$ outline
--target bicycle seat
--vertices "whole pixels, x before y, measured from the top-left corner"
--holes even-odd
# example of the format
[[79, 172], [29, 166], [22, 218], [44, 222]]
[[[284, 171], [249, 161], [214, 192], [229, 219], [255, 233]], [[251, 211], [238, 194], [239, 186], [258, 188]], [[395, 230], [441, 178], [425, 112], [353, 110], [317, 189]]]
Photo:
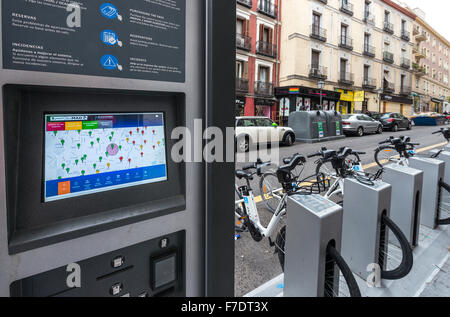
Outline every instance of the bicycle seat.
[[303, 159], [299, 162], [302, 163], [306, 163], [306, 157], [303, 156], [299, 154], [295, 154], [294, 156], [289, 158], [285, 158], [284, 157], [283, 162], [285, 165], [289, 165], [293, 160], [296, 156], [299, 156]]
[[242, 179], [242, 178], [246, 179], [250, 179], [252, 178], [252, 174], [250, 173], [248, 173], [242, 170], [237, 170], [235, 173], [235, 174], [238, 179]]
[[325, 150], [323, 151], [322, 152], [323, 158], [324, 160], [328, 160], [336, 156], [337, 154], [338, 153], [334, 150]]

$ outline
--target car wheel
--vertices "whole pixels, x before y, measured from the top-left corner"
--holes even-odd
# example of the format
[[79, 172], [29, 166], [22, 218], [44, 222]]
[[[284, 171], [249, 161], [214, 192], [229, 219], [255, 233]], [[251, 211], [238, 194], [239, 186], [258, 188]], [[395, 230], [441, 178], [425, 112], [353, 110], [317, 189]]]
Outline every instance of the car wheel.
[[357, 131], [357, 135], [358, 137], [362, 137], [364, 134], [364, 129], [361, 127], [359, 127]]
[[292, 134], [288, 134], [285, 138], [284, 143], [287, 146], [292, 146], [294, 144], [294, 140]]
[[399, 125], [395, 124], [394, 125], [392, 128], [392, 132], [398, 132], [398, 126]]
[[249, 151], [249, 138], [246, 136], [242, 136], [244, 137], [240, 137], [237, 141], [237, 148], [238, 152], [243, 153], [245, 153]]
[[382, 134], [383, 132], [383, 127], [381, 124], [378, 128], [376, 133], [378, 134]]
[[412, 129], [412, 125], [413, 124], [409, 123], [408, 124], [407, 130], [411, 130]]

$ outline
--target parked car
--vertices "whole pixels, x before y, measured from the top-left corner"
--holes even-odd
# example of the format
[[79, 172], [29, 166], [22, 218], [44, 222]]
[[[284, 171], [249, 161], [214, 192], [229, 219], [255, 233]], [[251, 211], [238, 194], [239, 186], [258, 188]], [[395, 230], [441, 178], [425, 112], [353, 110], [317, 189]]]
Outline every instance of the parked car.
[[267, 143], [272, 131], [277, 131], [278, 142], [279, 142], [287, 146], [292, 146], [295, 142], [296, 139], [294, 131], [288, 127], [280, 127], [270, 119], [266, 117], [236, 117], [236, 138], [238, 151], [243, 152], [247, 152], [249, 149], [251, 144], [256, 144]]
[[383, 128], [387, 130], [392, 130], [390, 131], [396, 132], [400, 129], [404, 129], [411, 130], [412, 128], [412, 121], [406, 117], [399, 113], [384, 113], [380, 115], [379, 121], [383, 124]]
[[343, 115], [342, 120], [343, 130], [344, 134], [355, 134], [360, 137], [367, 133], [376, 133], [381, 134], [383, 131], [383, 125], [378, 121], [364, 114], [351, 114], [347, 115]]

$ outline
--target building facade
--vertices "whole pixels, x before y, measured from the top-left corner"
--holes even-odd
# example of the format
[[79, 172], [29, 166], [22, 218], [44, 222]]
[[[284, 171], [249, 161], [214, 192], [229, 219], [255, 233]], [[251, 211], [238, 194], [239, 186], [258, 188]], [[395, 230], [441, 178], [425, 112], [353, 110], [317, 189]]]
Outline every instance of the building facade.
[[429, 112], [436, 112], [441, 113], [450, 111], [448, 105], [450, 89], [449, 88], [449, 57], [450, 43], [442, 36], [438, 33], [424, 20], [425, 16], [423, 12], [418, 9], [410, 10], [418, 15], [414, 23], [413, 34], [414, 45], [413, 50], [414, 59], [412, 65], [414, 72], [413, 87], [414, 109], [414, 113]]
[[[281, 32], [281, 47], [280, 86], [275, 93], [281, 104], [290, 109], [288, 113], [293, 111], [321, 109], [338, 110], [343, 114], [368, 111], [381, 112], [399, 112], [409, 116], [413, 112], [412, 85], [412, 56], [413, 44], [412, 31], [416, 15], [399, 5], [389, 0], [316, 0], [284, 0], [282, 9], [283, 25]], [[325, 83], [321, 91], [318, 87], [321, 82]]]
[[279, 63], [279, 36], [281, 28], [281, 0], [237, 0], [236, 37], [236, 116], [266, 116], [278, 122], [279, 118], [279, 108], [274, 95], [274, 87], [278, 85]]

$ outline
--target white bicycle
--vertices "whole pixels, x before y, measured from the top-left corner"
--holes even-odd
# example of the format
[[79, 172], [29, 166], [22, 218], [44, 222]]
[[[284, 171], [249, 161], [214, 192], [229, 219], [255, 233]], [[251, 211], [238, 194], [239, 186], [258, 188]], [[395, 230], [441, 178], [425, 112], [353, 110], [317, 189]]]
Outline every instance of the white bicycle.
[[258, 210], [250, 183], [255, 175], [262, 176], [261, 169], [271, 164], [269, 163], [258, 162], [235, 172], [238, 179], [245, 179], [246, 185], [238, 187], [238, 191], [242, 199], [236, 201], [235, 215], [237, 219], [237, 227], [241, 231], [248, 231], [254, 241], [259, 242], [268, 237], [271, 247], [275, 246], [281, 266], [284, 270], [284, 251], [286, 227], [282, 227], [278, 233], [274, 243], [271, 238], [281, 219], [286, 213], [286, 202], [288, 196], [294, 194], [305, 195], [318, 194], [325, 191], [328, 183], [325, 180], [325, 176], [319, 176], [309, 182], [310, 185], [304, 186], [300, 186], [296, 176], [292, 172], [298, 166], [303, 164], [307, 161], [304, 156], [298, 154], [291, 158], [289, 163], [277, 169], [276, 174], [283, 189], [282, 194], [274, 213], [269, 223], [266, 228], [261, 222]]
[[365, 152], [353, 151], [352, 149], [344, 147], [338, 150], [339, 151], [330, 150], [323, 148], [318, 152], [308, 156], [308, 158], [319, 157], [321, 158], [316, 162], [316, 175], [325, 175], [326, 179], [330, 182], [334, 180], [333, 184], [329, 188], [324, 197], [329, 200], [334, 197], [338, 197], [338, 204], [343, 204], [344, 188], [344, 180], [347, 178], [352, 177], [363, 183], [370, 185], [373, 185], [373, 181], [379, 177], [379, 175], [369, 176], [364, 172], [359, 155], [367, 154]]

